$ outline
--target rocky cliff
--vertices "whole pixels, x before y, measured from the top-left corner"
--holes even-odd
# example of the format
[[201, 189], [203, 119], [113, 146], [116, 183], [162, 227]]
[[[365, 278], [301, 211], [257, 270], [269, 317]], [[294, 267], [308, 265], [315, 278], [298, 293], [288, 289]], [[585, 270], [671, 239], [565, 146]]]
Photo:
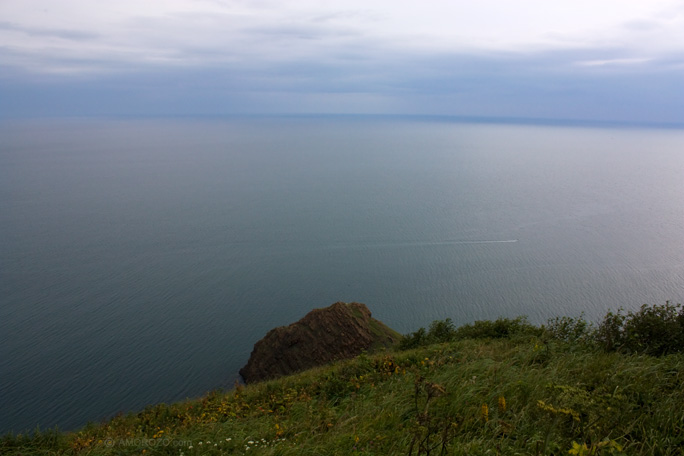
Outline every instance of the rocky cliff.
[[290, 325], [276, 328], [268, 332], [265, 337], [256, 343], [247, 364], [239, 372], [247, 384], [274, 378], [328, 363], [337, 360], [355, 357], [364, 351], [392, 345], [400, 339], [401, 335], [374, 318], [365, 304], [338, 302], [326, 308], [313, 310], [300, 320]]

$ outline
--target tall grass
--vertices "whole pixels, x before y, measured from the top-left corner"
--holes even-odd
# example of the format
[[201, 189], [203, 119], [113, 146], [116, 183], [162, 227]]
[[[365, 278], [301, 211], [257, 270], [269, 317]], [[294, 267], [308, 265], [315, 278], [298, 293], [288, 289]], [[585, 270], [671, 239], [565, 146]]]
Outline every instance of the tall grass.
[[[621, 345], [601, 344], [603, 322], [593, 326], [582, 319], [560, 319], [538, 328], [521, 319], [479, 322], [456, 329], [450, 322], [435, 323], [422, 335], [433, 343], [403, 350], [384, 351], [272, 381], [209, 394], [200, 400], [152, 406], [138, 413], [123, 416], [70, 433], [42, 432], [29, 436], [12, 434], [0, 439], [0, 454], [47, 454], [117, 455], [122, 454], [209, 455], [234, 454], [283, 455], [455, 455], [516, 454], [547, 455], [576, 454], [681, 455], [684, 441], [684, 355], [667, 349], [657, 358], [643, 341], [643, 332], [639, 332], [639, 343], [627, 351], [624, 338], [635, 337], [632, 328], [651, 318], [653, 313], [639, 311], [624, 314], [617, 331]], [[664, 315], [668, 323], [672, 314], [668, 307]]]

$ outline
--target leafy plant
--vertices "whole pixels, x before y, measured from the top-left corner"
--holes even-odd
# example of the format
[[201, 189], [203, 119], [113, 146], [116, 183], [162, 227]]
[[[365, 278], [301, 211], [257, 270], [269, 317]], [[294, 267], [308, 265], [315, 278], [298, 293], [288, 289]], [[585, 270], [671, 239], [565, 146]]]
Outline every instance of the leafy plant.
[[482, 339], [489, 338], [493, 339], [508, 338], [518, 335], [532, 335], [539, 336], [542, 332], [541, 328], [530, 324], [525, 316], [521, 316], [516, 318], [499, 318], [494, 321], [487, 320], [479, 321], [459, 327], [455, 332], [454, 339]]
[[629, 312], [624, 316], [621, 309], [615, 313], [609, 312], [599, 326], [594, 339], [605, 349], [610, 351], [614, 350], [648, 354], [657, 356], [684, 351], [684, 309], [681, 304], [672, 305], [668, 300], [664, 305], [657, 305], [649, 306], [645, 304], [636, 312]]
[[575, 318], [565, 316], [561, 317], [556, 317], [548, 320], [544, 328], [548, 336], [561, 341], [573, 343], [590, 341], [593, 333], [593, 327], [592, 323], [586, 321], [582, 313], [579, 317]]
[[455, 328], [453, 321], [449, 318], [442, 321], [438, 320], [433, 322], [427, 331], [423, 328], [404, 336], [400, 342], [399, 349], [404, 350], [435, 344], [467, 339], [490, 339], [508, 338], [518, 335], [532, 335], [539, 336], [544, 330], [529, 323], [525, 316], [512, 319], [508, 318], [499, 318], [495, 321], [483, 320]]

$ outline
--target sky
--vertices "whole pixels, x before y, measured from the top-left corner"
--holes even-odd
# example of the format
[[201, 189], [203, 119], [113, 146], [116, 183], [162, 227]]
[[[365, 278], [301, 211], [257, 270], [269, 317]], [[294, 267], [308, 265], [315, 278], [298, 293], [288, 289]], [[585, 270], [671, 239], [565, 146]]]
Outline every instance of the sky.
[[0, 117], [220, 115], [243, 114], [385, 114], [595, 120], [684, 124], [684, 0], [375, 0], [116, 0], [0, 0]]

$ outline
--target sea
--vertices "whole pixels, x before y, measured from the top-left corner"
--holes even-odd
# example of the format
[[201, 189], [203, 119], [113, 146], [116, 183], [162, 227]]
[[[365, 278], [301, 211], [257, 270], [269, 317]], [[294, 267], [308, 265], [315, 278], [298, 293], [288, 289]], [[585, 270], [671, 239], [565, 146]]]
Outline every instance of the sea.
[[535, 324], [560, 315], [598, 320], [609, 310], [633, 310], [646, 303], [684, 302], [684, 131], [681, 127], [424, 117], [343, 116], [127, 119], [123, 118], [0, 120], [0, 433], [57, 427], [67, 431], [154, 404], [199, 397], [212, 390], [232, 388], [256, 341], [272, 328], [294, 322], [311, 310], [340, 301], [366, 303], [375, 317], [404, 334], [448, 317], [457, 325], [484, 319], [525, 315]]

